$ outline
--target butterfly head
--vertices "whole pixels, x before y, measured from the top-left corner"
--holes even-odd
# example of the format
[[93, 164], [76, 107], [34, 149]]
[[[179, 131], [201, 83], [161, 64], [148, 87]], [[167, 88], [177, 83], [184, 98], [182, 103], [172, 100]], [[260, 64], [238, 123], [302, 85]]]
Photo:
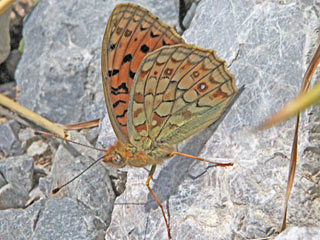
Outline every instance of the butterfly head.
[[126, 166], [127, 164], [127, 158], [124, 156], [128, 155], [126, 154], [126, 150], [122, 144], [118, 141], [115, 145], [109, 147], [109, 148], [106, 152], [105, 150], [105, 155], [102, 161], [105, 163], [117, 168], [122, 168]]
[[103, 158], [103, 162], [108, 164], [114, 167], [118, 168], [122, 168], [126, 166], [127, 164], [126, 165], [126, 160], [124, 159], [120, 153], [116, 152], [115, 152], [111, 155], [107, 155]]

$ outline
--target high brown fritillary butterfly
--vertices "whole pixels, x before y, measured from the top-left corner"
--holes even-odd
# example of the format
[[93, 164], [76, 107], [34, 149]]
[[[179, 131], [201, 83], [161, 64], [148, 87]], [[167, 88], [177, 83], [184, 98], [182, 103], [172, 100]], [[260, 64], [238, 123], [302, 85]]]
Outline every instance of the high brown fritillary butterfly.
[[[144, 8], [131, 4], [120, 4], [115, 7], [108, 21], [103, 39], [101, 58], [102, 77], [106, 104], [110, 120], [118, 139], [117, 143], [105, 152], [104, 162], [118, 168], [126, 166], [143, 167], [147, 165], [152, 165], [146, 184], [149, 190], [161, 209], [167, 227], [169, 239], [171, 238], [170, 229], [163, 208], [150, 188], [149, 183], [157, 165], [176, 154], [184, 155], [174, 151], [174, 145], [199, 132], [218, 120], [221, 116], [230, 106], [239, 93], [235, 85], [234, 77], [226, 70], [225, 62], [217, 57], [214, 51], [199, 48], [193, 45], [187, 45], [174, 29], [166, 25]], [[206, 160], [194, 157], [202, 161]]]

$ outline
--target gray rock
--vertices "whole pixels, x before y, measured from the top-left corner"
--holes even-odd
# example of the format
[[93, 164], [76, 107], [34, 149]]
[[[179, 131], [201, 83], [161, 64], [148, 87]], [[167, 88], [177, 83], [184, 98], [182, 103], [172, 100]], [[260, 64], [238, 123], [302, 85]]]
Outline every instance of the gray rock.
[[320, 239], [320, 230], [319, 226], [313, 226], [315, 227], [309, 226], [307, 227], [292, 227], [287, 229], [276, 237], [275, 240], [298, 240], [302, 239], [315, 240]]
[[10, 209], [8, 210], [4, 210], [0, 211], [0, 218], [1, 222], [0, 227], [0, 239], [5, 239], [9, 240], [18, 239], [31, 239], [32, 233], [32, 227], [34, 222], [36, 222], [35, 219], [37, 218], [37, 214], [30, 214], [35, 216], [32, 219], [28, 213], [30, 212], [28, 210], [16, 209]]
[[91, 128], [93, 129], [89, 129], [85, 134], [87, 140], [88, 139], [89, 142], [91, 143], [95, 143], [97, 139], [99, 133], [99, 129], [97, 128]]
[[20, 187], [15, 186], [10, 183], [9, 183], [4, 186], [0, 188], [0, 210], [8, 209], [13, 208], [20, 208], [24, 207], [28, 199], [28, 193], [25, 189], [21, 189]]
[[14, 82], [8, 82], [0, 84], [0, 92], [10, 98], [15, 98], [16, 96], [16, 83]]
[[23, 128], [25, 129], [21, 129], [19, 133], [19, 140], [23, 142], [25, 142], [33, 138], [34, 138], [35, 135], [34, 134], [32, 129], [30, 128]]
[[197, 4], [201, 1], [199, 0], [174, 0], [176, 8], [179, 13], [179, 25], [177, 25], [177, 31], [180, 33], [187, 29], [190, 25], [195, 13], [195, 8], [196, 10]]
[[10, 52], [10, 41], [9, 26], [10, 20], [11, 8], [10, 6], [7, 10], [0, 15], [0, 27], [2, 30], [0, 34], [0, 64], [4, 62], [7, 58]]
[[1, 175], [3, 174], [0, 174], [0, 189], [7, 184], [7, 183], [6, 179]]
[[30, 156], [35, 157], [33, 156], [38, 156], [44, 154], [47, 150], [48, 152], [49, 145], [41, 140], [38, 141], [34, 142], [33, 142], [27, 150], [27, 155]]
[[6, 180], [9, 183], [11, 183], [16, 186], [20, 186], [28, 191], [30, 191], [32, 187], [33, 181], [32, 176], [33, 178], [33, 167], [34, 161], [32, 157], [24, 156], [25, 155], [21, 156], [15, 157], [10, 157], [5, 159], [1, 159], [0, 162], [0, 171], [2, 175]]
[[18, 136], [18, 138], [21, 143], [22, 148], [25, 150], [27, 150], [30, 145], [36, 140], [39, 140], [40, 137], [39, 136], [35, 136], [34, 131], [34, 130], [28, 127], [26, 128], [24, 128], [20, 129]]
[[5, 63], [6, 68], [10, 76], [10, 77], [14, 78], [14, 74], [18, 64], [21, 57], [21, 52], [17, 49], [15, 49], [11, 51]]
[[[110, 222], [115, 196], [110, 180], [108, 176], [108, 172], [101, 163], [98, 163], [82, 175], [77, 179], [61, 190], [56, 194], [52, 195], [51, 190], [63, 184], [81, 172], [96, 159], [96, 156], [88, 157], [93, 150], [87, 148], [81, 147], [82, 149], [81, 153], [74, 149], [69, 151], [62, 145], [60, 145], [54, 157], [50, 176], [46, 179], [40, 179], [40, 189], [48, 196], [54, 198], [72, 197], [80, 201], [85, 206], [91, 209], [107, 226]], [[68, 148], [72, 148], [72, 146], [67, 146]]]
[[[12, 157], [5, 159], [0, 159], [0, 173], [2, 177], [2, 182], [0, 190], [0, 209], [15, 208], [24, 207], [27, 200], [29, 192], [33, 185], [33, 165], [34, 163], [33, 158], [25, 156], [21, 156], [17, 157]], [[3, 185], [4, 180], [6, 184]]]
[[6, 210], [0, 211], [0, 239], [5, 239], [9, 240], [18, 239], [54, 239], [58, 240], [67, 239], [84, 239], [88, 240], [92, 239], [104, 239], [104, 232], [105, 224], [102, 220], [95, 216], [95, 211], [87, 207], [77, 200], [68, 198], [64, 198], [62, 199], [45, 199], [41, 200], [24, 210]]
[[0, 151], [3, 155], [8, 156], [14, 156], [22, 154], [23, 150], [21, 144], [18, 139], [18, 134], [20, 127], [20, 126], [17, 122], [13, 120], [9, 120], [9, 121], [5, 123], [0, 125]]

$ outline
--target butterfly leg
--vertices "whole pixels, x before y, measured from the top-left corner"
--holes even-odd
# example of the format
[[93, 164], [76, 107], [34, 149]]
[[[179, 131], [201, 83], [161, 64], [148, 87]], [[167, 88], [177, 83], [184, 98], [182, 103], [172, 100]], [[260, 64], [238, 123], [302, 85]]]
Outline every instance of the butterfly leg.
[[220, 166], [231, 166], [234, 164], [232, 163], [221, 163], [210, 161], [206, 159], [198, 157], [191, 155], [178, 152], [172, 152], [170, 155], [170, 157], [173, 157], [174, 155], [178, 155], [186, 157], [195, 159], [201, 161], [210, 163]]
[[168, 238], [171, 239], [170, 227], [169, 225], [166, 217], [165, 214], [163, 207], [151, 189], [149, 185], [151, 179], [155, 171], [156, 167], [156, 165], [154, 164], [151, 169], [148, 176], [146, 183], [146, 185], [149, 191], [156, 202], [160, 208], [162, 212], [162, 214], [164, 218], [167, 229], [168, 234]]

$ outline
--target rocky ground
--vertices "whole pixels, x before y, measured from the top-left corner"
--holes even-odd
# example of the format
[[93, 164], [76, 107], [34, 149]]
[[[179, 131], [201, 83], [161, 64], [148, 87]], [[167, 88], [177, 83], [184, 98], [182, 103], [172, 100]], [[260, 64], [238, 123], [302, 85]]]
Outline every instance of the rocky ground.
[[[182, 36], [188, 43], [215, 50], [220, 58], [225, 59], [231, 72], [235, 75], [238, 88], [245, 84], [245, 90], [216, 131], [215, 126], [179, 146], [179, 150], [215, 161], [231, 161], [235, 163], [233, 167], [221, 168], [183, 158], [175, 158], [166, 162], [158, 168], [152, 182], [152, 187], [169, 216], [173, 239], [250, 239], [271, 236], [275, 239], [320, 239], [319, 167], [320, 111], [319, 107], [312, 108], [303, 113], [299, 143], [299, 157], [294, 187], [290, 200], [288, 215], [288, 230], [278, 235], [281, 226], [291, 146], [295, 122], [291, 120], [263, 132], [249, 135], [247, 130], [257, 125], [297, 94], [305, 71], [317, 44], [320, 5], [311, 1], [226, 1], [202, 0], [193, 6], [195, 13], [190, 25]], [[51, 138], [34, 136], [33, 129], [40, 128], [2, 108], [0, 131], [0, 239], [168, 239], [161, 213], [145, 186], [148, 169], [125, 168], [120, 171], [98, 164], [56, 195], [52, 196], [50, 190], [80, 172], [102, 153], [97, 151], [64, 143]], [[25, 47], [14, 76], [19, 93], [16, 97], [15, 84], [1, 84], [1, 92], [18, 99], [19, 103], [54, 122], [68, 124], [100, 117], [104, 119], [99, 128], [71, 133], [73, 140], [91, 145], [107, 147], [116, 140], [105, 111], [100, 69], [100, 54], [102, 38], [107, 20], [114, 6], [122, 1], [75, 1], [41, 0], [24, 19], [23, 32]], [[174, 1], [149, 1], [137, 0], [132, 2], [147, 8], [170, 26], [178, 23], [178, 15]], [[8, 81], [1, 75], [2, 83]]]

